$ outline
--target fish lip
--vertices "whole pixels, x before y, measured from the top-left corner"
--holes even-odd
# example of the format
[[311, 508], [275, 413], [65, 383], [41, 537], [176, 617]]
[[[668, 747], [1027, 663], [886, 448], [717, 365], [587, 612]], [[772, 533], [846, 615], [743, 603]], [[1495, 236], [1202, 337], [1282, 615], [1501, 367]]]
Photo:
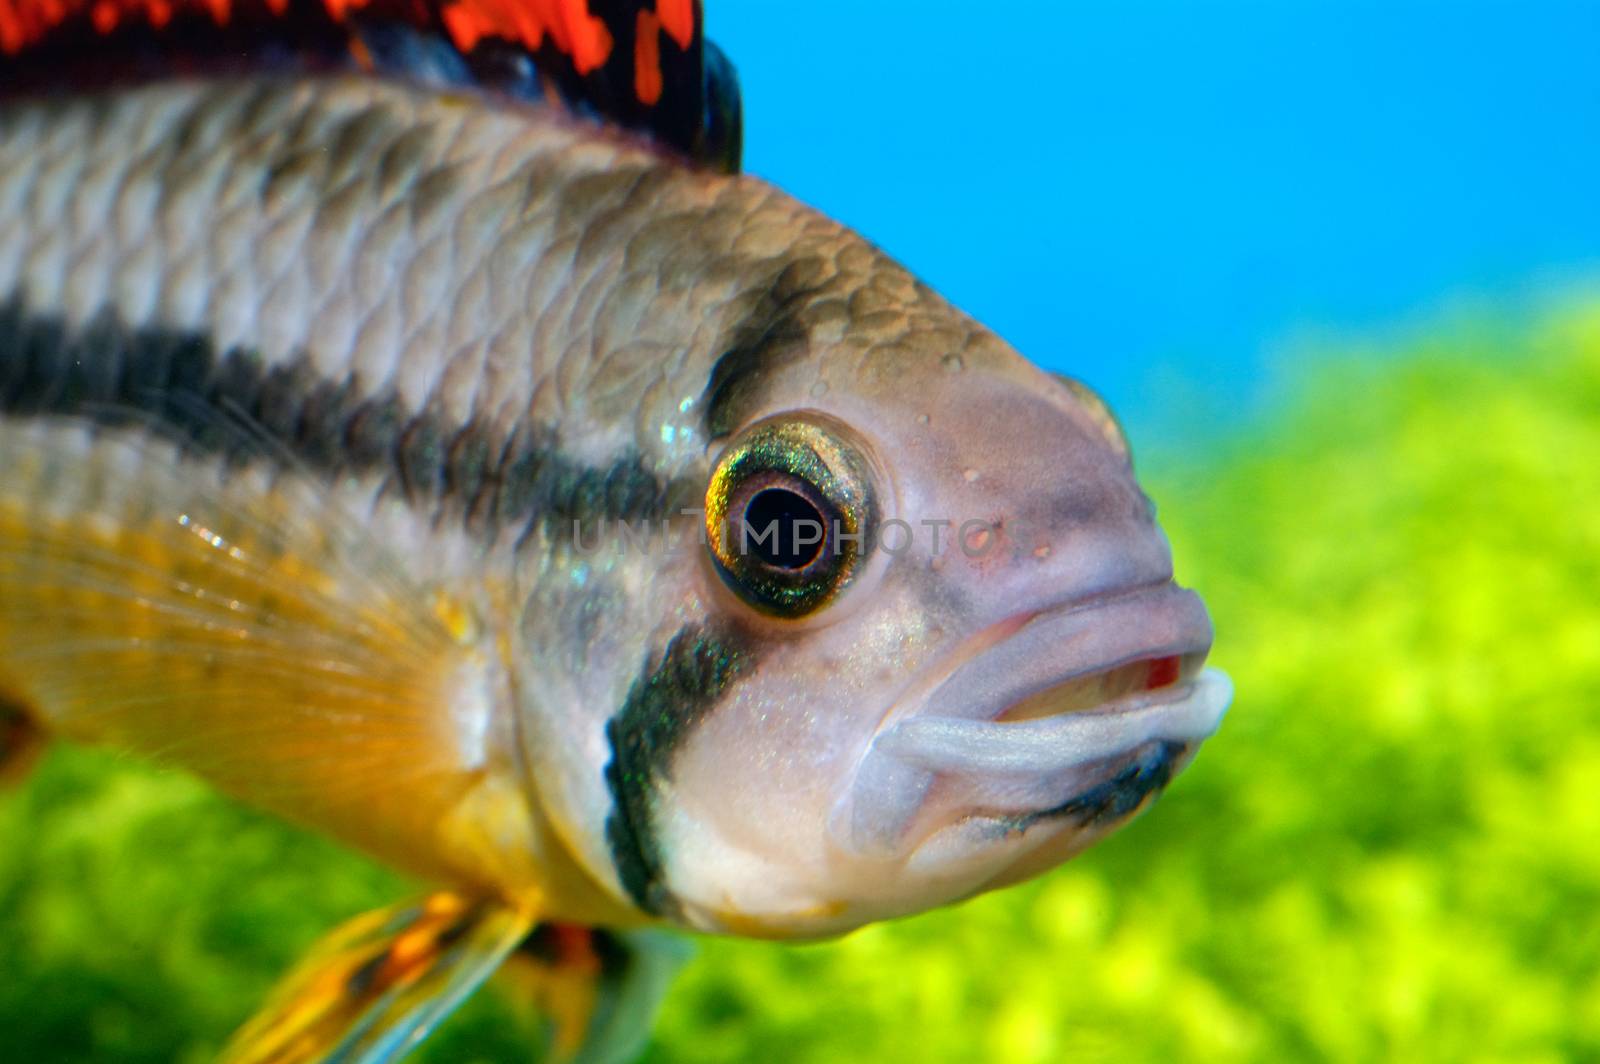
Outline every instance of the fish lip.
[[[1042, 813], [1101, 782], [1106, 773], [1151, 742], [1180, 741], [1191, 748], [1216, 729], [1232, 693], [1225, 676], [1215, 670], [1200, 671], [1213, 639], [1209, 618], [1199, 597], [1168, 579], [1011, 615], [970, 639], [949, 671], [885, 715], [868, 747], [851, 786], [841, 798], [829, 828], [838, 842], [855, 853], [903, 851], [948, 824], [948, 816], [921, 816], [930, 788], [939, 780], [1005, 789], [1017, 781], [1053, 781], [1058, 787], [1052, 795], [1016, 809], [997, 809], [979, 800], [961, 816]], [[1142, 661], [1173, 657], [1181, 663], [1176, 682], [1153, 690], [1133, 692], [1091, 707], [1019, 722], [1000, 721], [1008, 710], [1045, 692]]]
[[1109, 762], [1153, 742], [1195, 743], [1213, 734], [1231, 697], [1231, 684], [1219, 670], [1207, 669], [1190, 679], [1155, 690], [1127, 695], [1088, 709], [1016, 723], [943, 717], [920, 717], [906, 721], [878, 738], [881, 751], [927, 771], [1012, 776], [1040, 775]]
[[[1000, 623], [1011, 632], [958, 665], [909, 715], [995, 721], [1018, 704], [1054, 689], [1141, 661], [1175, 657], [1181, 662], [1177, 686], [1192, 682], [1211, 646], [1213, 633], [1205, 607], [1198, 595], [1167, 580], [1117, 593], [1075, 600], [1056, 607], [1018, 614]], [[1081, 713], [1099, 712], [1113, 708], [1120, 698]]]

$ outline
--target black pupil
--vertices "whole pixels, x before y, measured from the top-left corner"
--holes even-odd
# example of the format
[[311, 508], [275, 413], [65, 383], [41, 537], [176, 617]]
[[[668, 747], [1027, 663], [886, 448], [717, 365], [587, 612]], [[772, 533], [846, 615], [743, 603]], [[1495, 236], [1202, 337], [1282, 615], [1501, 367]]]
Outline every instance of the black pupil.
[[746, 553], [769, 566], [789, 570], [803, 569], [821, 555], [826, 537], [824, 518], [816, 506], [802, 494], [783, 488], [767, 488], [756, 493], [747, 503], [744, 513]]

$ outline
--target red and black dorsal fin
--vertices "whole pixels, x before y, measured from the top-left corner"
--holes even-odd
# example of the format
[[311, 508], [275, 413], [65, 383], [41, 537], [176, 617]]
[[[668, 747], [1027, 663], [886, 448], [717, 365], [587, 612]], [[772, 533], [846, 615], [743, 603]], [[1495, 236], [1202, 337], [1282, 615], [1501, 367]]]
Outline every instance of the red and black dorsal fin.
[[375, 73], [459, 85], [536, 101], [556, 95], [578, 113], [635, 130], [701, 163], [732, 171], [739, 167], [741, 122], [738, 87], [731, 65], [705, 36], [700, 0], [0, 0], [0, 91], [235, 70], [361, 68]]

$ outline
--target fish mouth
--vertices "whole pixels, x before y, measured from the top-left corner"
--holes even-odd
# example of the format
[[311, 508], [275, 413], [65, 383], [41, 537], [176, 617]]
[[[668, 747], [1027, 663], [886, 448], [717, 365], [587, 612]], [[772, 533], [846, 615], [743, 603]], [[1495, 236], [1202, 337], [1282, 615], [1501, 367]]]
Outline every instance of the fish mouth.
[[913, 852], [955, 833], [971, 848], [983, 837], [1014, 839], [1043, 823], [1112, 826], [1139, 808], [1174, 775], [1199, 743], [1217, 730], [1231, 697], [1231, 683], [1219, 670], [1203, 668], [1213, 634], [1199, 596], [1166, 582], [1007, 618], [969, 641], [943, 675], [886, 715], [829, 825], [837, 843], [859, 855]]

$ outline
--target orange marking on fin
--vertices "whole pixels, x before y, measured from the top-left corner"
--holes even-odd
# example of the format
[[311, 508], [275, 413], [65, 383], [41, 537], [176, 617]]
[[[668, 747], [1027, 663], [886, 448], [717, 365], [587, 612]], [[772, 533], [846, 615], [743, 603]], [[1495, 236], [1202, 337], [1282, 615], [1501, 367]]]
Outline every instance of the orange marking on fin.
[[562, 49], [572, 56], [575, 68], [580, 75], [587, 74], [604, 64], [611, 51], [612, 40], [603, 20], [589, 14], [587, 0], [556, 0], [560, 17], [566, 31], [566, 46]]
[[[418, 25], [427, 24], [436, 10], [453, 44], [468, 53], [485, 37], [497, 36], [536, 52], [548, 40], [571, 61], [578, 75], [587, 75], [602, 67], [610, 57], [615, 42], [604, 18], [592, 14], [588, 0], [420, 0], [401, 20]], [[30, 48], [67, 22], [85, 19], [97, 34], [106, 35], [141, 21], [159, 30], [179, 12], [207, 13], [215, 24], [223, 27], [242, 15], [259, 14], [259, 9], [248, 5], [240, 13], [231, 0], [0, 0], [0, 53], [15, 54]], [[680, 44], [692, 40], [693, 16], [691, 0], [667, 0], [663, 24]], [[368, 8], [372, 0], [320, 0], [330, 20], [344, 25], [353, 13]], [[288, 17], [291, 6], [290, 0], [260, 0], [271, 17]]]
[[[441, 17], [453, 43], [464, 52], [470, 52], [484, 37], [497, 36], [519, 43], [536, 52], [548, 36], [556, 49], [571, 58], [575, 69], [580, 75], [587, 74], [603, 65], [610, 55], [613, 40], [604, 20], [589, 13], [587, 0], [455, 0], [442, 9]], [[326, 0], [330, 3], [355, 4], [359, 0]]]
[[14, 12], [8, 4], [0, 3], [0, 49], [9, 54], [18, 51], [22, 46], [25, 39], [23, 29]]
[[349, 50], [358, 67], [369, 72], [375, 68], [375, 62], [370, 50], [364, 40], [358, 37], [353, 37], [349, 43]]
[[551, 926], [562, 965], [585, 975], [598, 975], [601, 970], [600, 958], [595, 950], [593, 931], [582, 925], [559, 923]]
[[19, 51], [48, 28], [50, 16], [48, 12], [51, 6], [47, 3], [32, 7], [10, 0], [0, 0], [0, 45], [8, 54]]
[[228, 1064], [305, 1064], [332, 1059], [392, 1059], [392, 1054], [376, 1052], [381, 1045], [421, 1034], [438, 1015], [436, 1005], [441, 993], [459, 997], [487, 977], [533, 928], [533, 913], [499, 903], [481, 902], [438, 908], [430, 901], [421, 906], [402, 905], [357, 917], [333, 932], [279, 986], [263, 1010], [237, 1033], [220, 1058]]
[[[175, 12], [175, 0], [0, 0], [0, 52], [15, 54], [38, 42], [59, 26], [75, 18], [86, 18], [94, 33], [108, 35], [128, 24], [143, 22], [156, 29], [161, 29], [170, 22]], [[210, 13], [219, 24], [225, 23], [232, 15], [230, 0], [177, 0], [176, 5]], [[278, 2], [286, 7], [286, 0], [266, 0], [270, 8]]]
[[390, 987], [409, 982], [433, 956], [441, 936], [437, 927], [424, 925], [414, 928], [404, 933], [394, 942], [383, 962], [376, 980], [383, 986]]
[[648, 106], [659, 102], [664, 87], [659, 48], [660, 24], [656, 14], [642, 10], [637, 15], [635, 43], [635, 93], [640, 102]]
[[532, 8], [513, 6], [509, 20], [503, 19], [495, 31], [503, 36], [524, 41], [530, 50], [536, 50], [541, 46], [546, 34], [546, 25]]
[[437, 892], [424, 898], [421, 908], [424, 912], [435, 917], [456, 917], [467, 911], [468, 905], [465, 899], [455, 894], [444, 892]]
[[694, 9], [692, 0], [657, 0], [656, 14], [662, 27], [682, 49], [687, 50], [692, 46], [694, 35]]
[[571, 1059], [582, 1047], [602, 993], [603, 966], [594, 944], [594, 932], [586, 926], [562, 923], [548, 923], [540, 925], [499, 971], [502, 979], [513, 984], [513, 1000], [547, 1017], [553, 1028], [552, 1050], [557, 1059]]
[[451, 38], [463, 52], [470, 51], [491, 28], [479, 11], [464, 3], [455, 3], [444, 8], [441, 17], [447, 31]]

